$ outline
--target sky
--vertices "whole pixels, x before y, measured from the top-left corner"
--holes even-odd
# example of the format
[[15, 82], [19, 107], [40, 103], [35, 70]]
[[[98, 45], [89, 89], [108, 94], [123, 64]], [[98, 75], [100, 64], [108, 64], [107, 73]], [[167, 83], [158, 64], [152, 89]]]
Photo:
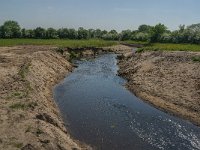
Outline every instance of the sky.
[[91, 28], [95, 29], [99, 28], [109, 30], [114, 29], [120, 31], [127, 29], [133, 30], [137, 29], [139, 25], [143, 24], [154, 25], [159, 23], [163, 23], [171, 30], [177, 29], [180, 24], [191, 25], [191, 24], [200, 23], [200, 0], [0, 0], [0, 26], [7, 20], [14, 20], [18, 22], [21, 26], [28, 29], [35, 28], [40, 26], [46, 28], [51, 27], [56, 28], [60, 28], [64, 27], [77, 29], [79, 27], [83, 27], [87, 29]]

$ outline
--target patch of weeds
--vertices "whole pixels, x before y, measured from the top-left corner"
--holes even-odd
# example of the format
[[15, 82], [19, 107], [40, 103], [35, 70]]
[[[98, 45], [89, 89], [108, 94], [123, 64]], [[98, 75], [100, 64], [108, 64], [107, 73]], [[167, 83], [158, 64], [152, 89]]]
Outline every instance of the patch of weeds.
[[56, 52], [61, 53], [63, 56], [64, 50], [64, 49], [60, 47], [56, 49]]
[[27, 73], [28, 73], [30, 65], [30, 63], [25, 63], [27, 64], [22, 65], [18, 73], [19, 76], [23, 79], [25, 79]]
[[36, 131], [37, 136], [38, 136], [44, 133], [41, 129], [38, 128]]
[[138, 48], [136, 52], [139, 53], [143, 52], [145, 49], [143, 48]]
[[33, 109], [37, 106], [39, 105], [35, 102], [31, 102], [27, 104], [27, 107]]
[[200, 56], [194, 56], [196, 57], [192, 57], [192, 60], [195, 62], [200, 62]]
[[13, 104], [9, 107], [11, 108], [14, 109], [20, 109], [24, 110], [29, 108], [32, 109], [33, 109], [37, 106], [39, 105], [35, 102], [31, 102], [27, 104], [24, 104], [20, 102], [18, 103]]
[[26, 107], [26, 105], [21, 103], [14, 103], [16, 104], [12, 104], [10, 107], [10, 108], [15, 109], [20, 109], [24, 110]]
[[23, 147], [23, 143], [13, 143], [13, 146], [17, 148], [22, 148]]
[[22, 92], [21, 92], [15, 91], [17, 92], [13, 92], [11, 96], [13, 97], [17, 97], [17, 98], [21, 99], [25, 97], [26, 97], [26, 93]]
[[70, 55], [70, 60], [75, 59], [80, 57], [80, 54], [74, 51], [69, 51]]

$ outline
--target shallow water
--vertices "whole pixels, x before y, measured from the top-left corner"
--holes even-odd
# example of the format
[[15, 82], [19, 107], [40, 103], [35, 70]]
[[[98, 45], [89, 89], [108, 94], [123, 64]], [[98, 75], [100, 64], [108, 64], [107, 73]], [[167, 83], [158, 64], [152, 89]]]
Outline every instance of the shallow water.
[[145, 150], [163, 149], [168, 150], [200, 150], [200, 128], [186, 121], [169, 115], [150, 106], [139, 99], [126, 89], [124, 88], [125, 80], [116, 75], [118, 70], [116, 56], [115, 54], [106, 54], [97, 58], [86, 61], [76, 61], [79, 67], [70, 75], [65, 78], [63, 82], [56, 86], [54, 90], [54, 96], [62, 114], [64, 120], [71, 134], [74, 138], [96, 147], [97, 149], [108, 150], [114, 149], [117, 150]]

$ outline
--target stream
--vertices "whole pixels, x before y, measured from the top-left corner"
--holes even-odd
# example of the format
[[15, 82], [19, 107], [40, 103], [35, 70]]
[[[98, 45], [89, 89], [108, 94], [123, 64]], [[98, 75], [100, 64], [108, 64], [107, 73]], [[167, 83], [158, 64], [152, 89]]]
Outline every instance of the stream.
[[155, 150], [159, 149], [164, 150], [200, 150], [200, 128], [187, 121], [181, 119], [170, 115], [159, 110], [147, 104], [138, 98], [124, 87], [126, 81], [117, 75], [117, 71], [118, 69], [116, 55], [114, 54], [106, 54], [96, 57], [98, 58], [74, 62], [79, 66], [59, 84], [54, 89], [54, 97], [58, 106], [59, 106], [62, 116], [67, 128], [71, 135], [71, 136], [100, 150]]

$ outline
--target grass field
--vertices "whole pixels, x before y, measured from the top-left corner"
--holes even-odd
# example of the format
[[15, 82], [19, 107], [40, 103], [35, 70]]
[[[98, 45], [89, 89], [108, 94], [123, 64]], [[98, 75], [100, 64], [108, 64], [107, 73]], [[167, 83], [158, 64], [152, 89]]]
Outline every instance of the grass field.
[[161, 50], [168, 51], [189, 51], [200, 52], [200, 45], [192, 44], [175, 44], [159, 43], [154, 43], [156, 44], [151, 44], [145, 47], [141, 48], [138, 49], [138, 52], [147, 51], [157, 51]]
[[135, 44], [148, 45], [149, 43], [150, 42], [137, 41], [127, 40], [129, 41], [124, 41], [121, 43], [130, 44]]
[[10, 46], [27, 45], [49, 45], [61, 47], [77, 48], [88, 47], [102, 47], [115, 45], [118, 43], [114, 41], [107, 41], [95, 39], [87, 40], [76, 40], [58, 39], [0, 39], [0, 45], [1, 47], [6, 46]]

